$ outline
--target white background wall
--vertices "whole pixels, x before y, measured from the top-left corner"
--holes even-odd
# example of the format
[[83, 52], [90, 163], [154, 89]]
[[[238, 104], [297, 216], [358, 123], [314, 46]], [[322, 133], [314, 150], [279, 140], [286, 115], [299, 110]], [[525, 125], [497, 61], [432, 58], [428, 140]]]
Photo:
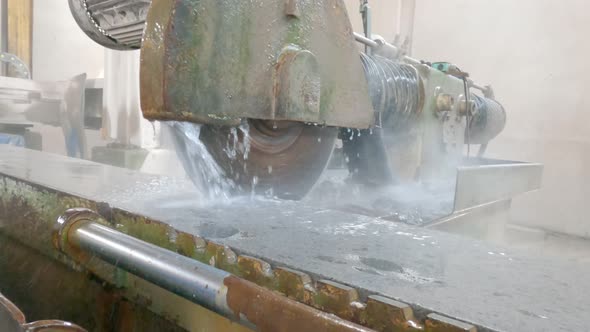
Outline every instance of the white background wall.
[[590, 223], [587, 216], [590, 199], [590, 101], [587, 90], [590, 85], [590, 43], [585, 35], [590, 29], [589, 11], [590, 3], [584, 0], [444, 0], [417, 0], [414, 36], [414, 56], [425, 59], [452, 61], [471, 73], [472, 77], [479, 82], [493, 85], [498, 99], [505, 105], [509, 115], [508, 125], [502, 136], [490, 145], [490, 154], [496, 157], [542, 162], [546, 165], [543, 190], [516, 200], [513, 209], [513, 222], [586, 237], [590, 236]]
[[[370, 7], [376, 9], [372, 11], [373, 17], [373, 23], [372, 28], [374, 34], [378, 34], [390, 41], [392, 41], [398, 31], [398, 22], [397, 17], [400, 10], [400, 4], [402, 0], [376, 0], [370, 1]], [[360, 0], [344, 0], [347, 7], [349, 16], [356, 32], [363, 33], [362, 17], [359, 12], [360, 8]]]
[[[87, 73], [89, 79], [103, 76], [104, 70], [104, 48], [94, 42], [82, 32], [71, 15], [68, 4], [68, 0], [34, 0], [33, 19], [33, 79], [41, 81], [50, 81], [65, 80], [82, 73]], [[36, 125], [35, 130], [43, 134], [43, 151], [66, 155], [65, 144], [61, 128], [41, 125]], [[104, 144], [101, 140], [99, 131], [86, 130], [88, 146], [92, 146]]]
[[88, 73], [88, 78], [102, 77], [104, 65], [103, 61], [104, 55], [103, 48], [85, 35], [75, 22], [70, 12], [67, 0], [34, 0], [33, 25], [33, 79], [38, 80], [64, 80], [84, 72]]

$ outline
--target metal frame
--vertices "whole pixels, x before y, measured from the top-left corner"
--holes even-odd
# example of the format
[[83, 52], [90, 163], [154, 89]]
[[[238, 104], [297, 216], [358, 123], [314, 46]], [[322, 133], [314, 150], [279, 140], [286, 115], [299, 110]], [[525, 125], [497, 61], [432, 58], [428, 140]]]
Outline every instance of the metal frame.
[[470, 166], [465, 166], [459, 167], [457, 175], [454, 205], [454, 212], [460, 212], [467, 209], [494, 202], [511, 199], [520, 194], [540, 189], [542, 181], [543, 165], [538, 163], [522, 163], [486, 160], [485, 164]]
[[537, 163], [529, 163], [477, 158], [466, 160], [465, 164], [457, 169], [457, 173], [453, 206], [453, 210], [450, 214], [427, 223], [424, 227], [496, 242], [503, 242], [505, 227], [509, 222], [512, 199], [519, 195], [541, 189], [544, 165]]

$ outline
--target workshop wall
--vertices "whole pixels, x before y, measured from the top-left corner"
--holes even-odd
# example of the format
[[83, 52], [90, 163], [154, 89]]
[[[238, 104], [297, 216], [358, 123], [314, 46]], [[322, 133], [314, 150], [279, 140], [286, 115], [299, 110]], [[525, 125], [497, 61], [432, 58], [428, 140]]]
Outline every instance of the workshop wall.
[[[68, 0], [34, 0], [33, 7], [33, 79], [40, 81], [52, 81], [65, 80], [82, 73], [87, 73], [89, 79], [103, 77], [104, 71], [104, 48], [97, 44], [87, 37], [77, 25], [72, 16], [68, 4]], [[65, 155], [65, 144], [61, 128], [37, 124], [34, 129], [43, 135], [43, 151]], [[87, 130], [87, 143], [89, 147], [103, 144], [99, 131]]]
[[588, 199], [590, 192], [590, 129], [590, 101], [586, 90], [590, 83], [590, 46], [584, 33], [590, 29], [590, 22], [587, 18], [590, 3], [583, 0], [560, 1], [556, 0], [498, 0], [492, 1], [476, 0], [417, 0], [416, 5], [413, 50], [413, 55], [420, 59], [451, 61], [457, 64], [481, 84], [492, 84], [498, 98], [508, 110], [508, 125], [503, 134], [489, 146], [490, 156], [545, 163], [544, 188], [540, 191], [515, 200], [512, 213], [513, 222], [579, 236], [590, 237], [590, 225], [587, 216]]
[[95, 43], [82, 32], [71, 15], [67, 0], [34, 0], [33, 7], [33, 80], [64, 80], [84, 72], [88, 73], [88, 78], [102, 77], [104, 65], [104, 52], [101, 46]]

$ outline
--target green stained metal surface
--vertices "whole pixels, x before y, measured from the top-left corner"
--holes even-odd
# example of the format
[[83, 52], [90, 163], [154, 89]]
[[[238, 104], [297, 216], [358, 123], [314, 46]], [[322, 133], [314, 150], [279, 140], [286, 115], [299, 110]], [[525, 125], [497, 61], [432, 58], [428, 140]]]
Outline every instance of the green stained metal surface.
[[[183, 306], [196, 306], [185, 302], [170, 293], [164, 292], [132, 275], [96, 258], [74, 252], [70, 254], [78, 257], [76, 262], [69, 260], [54, 249], [51, 235], [55, 221], [68, 209], [78, 206], [97, 210], [97, 203], [74, 196], [56, 192], [8, 178], [3, 178], [2, 189], [0, 197], [0, 222], [4, 225], [0, 237], [7, 236], [26, 242], [29, 249], [41, 254], [47, 266], [56, 266], [65, 271], [73, 270], [79, 271], [81, 267], [78, 262], [83, 264], [84, 270], [104, 281], [110, 286], [103, 290], [96, 284], [95, 291], [101, 294], [111, 287], [118, 289], [118, 302], [123, 297], [130, 299], [138, 304], [132, 313], [119, 313], [134, 317], [139, 313], [146, 316], [145, 307], [158, 314], [187, 328], [192, 326], [201, 331], [208, 331], [206, 326], [220, 326], [226, 324], [218, 315], [208, 313], [214, 317], [196, 323], [183, 314], [169, 312], [165, 303], [172, 303], [179, 308]], [[163, 223], [118, 209], [107, 210], [111, 220], [100, 220], [121, 232], [214, 266], [271, 289], [297, 289], [304, 292], [301, 300], [315, 307], [331, 312], [347, 306], [346, 300], [336, 302], [323, 294], [314, 295], [312, 290], [302, 288], [296, 272], [282, 272], [279, 279], [268, 264], [251, 257], [239, 256], [228, 247], [210, 242], [186, 233], [180, 232]], [[68, 297], [67, 315], [63, 316], [74, 322], [98, 324], [108, 324], [103, 322], [106, 318], [77, 318], [77, 310], [102, 312], [98, 309], [88, 309], [88, 305], [80, 307], [80, 303], [98, 304], [86, 295], [85, 286], [90, 274], [77, 272], [76, 277], [82, 284], [71, 283], [74, 290], [72, 294], [78, 294], [79, 298]], [[220, 331], [244, 330], [239, 326], [230, 324], [230, 328], [213, 330]], [[61, 272], [57, 272], [56, 278], [60, 278]], [[16, 221], [8, 224], [9, 219]], [[106, 330], [100, 327], [99, 331]]]
[[[252, 38], [251, 29], [252, 23], [249, 16], [244, 16], [243, 20], [240, 23], [240, 31], [239, 54], [239, 59], [238, 63], [242, 66], [239, 70], [239, 76], [242, 90], [247, 89], [247, 76], [248, 68], [247, 66], [250, 62], [251, 55], [250, 46], [250, 38]], [[243, 93], [246, 91], [242, 91]]]
[[185, 233], [181, 233], [177, 235], [176, 243], [177, 245], [177, 251], [182, 255], [195, 258], [198, 249], [197, 246], [197, 240], [195, 240], [194, 236]]
[[240, 256], [237, 261], [238, 269], [241, 273], [243, 278], [247, 280], [255, 283], [261, 286], [271, 289], [276, 289], [278, 285], [277, 284], [277, 280], [272, 272], [271, 265], [263, 261], [252, 257], [246, 256]]
[[[455, 105], [452, 111], [445, 115], [437, 114], [436, 105], [436, 96], [440, 93], [452, 94], [457, 102], [459, 96], [464, 94], [463, 82], [459, 79], [427, 66], [422, 65], [418, 67], [424, 84], [425, 100], [419, 125], [421, 145], [421, 157], [422, 163], [420, 170], [422, 178], [439, 177], [443, 174], [454, 174], [462, 156], [462, 151], [464, 144], [465, 118], [459, 115]], [[447, 137], [449, 130], [445, 135], [445, 130], [452, 129], [448, 126], [452, 126], [454, 137]], [[446, 141], [454, 138], [456, 145]]]
[[302, 41], [302, 25], [301, 20], [294, 18], [289, 18], [289, 22], [291, 23], [288, 28], [287, 36], [286, 37], [285, 42], [289, 44], [300, 45]]
[[[12, 298], [24, 309], [30, 320], [57, 318], [71, 321], [87, 328], [91, 331], [182, 331], [186, 328], [192, 331], [248, 331], [247, 329], [205, 309], [180, 298], [96, 258], [72, 251], [78, 262], [73, 261], [57, 251], [53, 244], [53, 231], [57, 220], [67, 210], [73, 208], [85, 208], [97, 210], [98, 204], [92, 201], [3, 176], [0, 185], [0, 258], [0, 291]], [[168, 249], [173, 250], [204, 261], [203, 240], [184, 233], [178, 233], [172, 228], [162, 223], [116, 209], [110, 212], [112, 220], [97, 220], [128, 234]], [[168, 311], [171, 307], [176, 308], [173, 313]]]
[[[182, 120], [210, 124], [237, 125], [242, 118], [288, 120], [319, 123], [337, 126], [367, 128], [372, 124], [372, 113], [363, 72], [345, 7], [341, 0], [299, 2], [301, 14], [297, 17], [285, 15], [285, 2], [281, 0], [259, 1], [215, 0], [155, 0], [148, 16], [144, 45], [142, 51], [142, 109], [146, 118], [154, 120]], [[288, 118], [275, 118], [275, 74], [281, 51], [290, 44], [311, 52], [318, 60], [321, 79], [321, 113], [302, 112], [298, 114], [288, 114]]]
[[142, 240], [173, 251], [177, 251], [177, 247], [176, 243], [172, 242], [170, 234], [175, 231], [163, 223], [162, 223], [151, 220], [142, 216], [134, 215], [129, 214], [123, 211], [115, 210], [113, 213], [113, 220], [116, 226], [117, 230], [134, 237]]
[[68, 209], [78, 207], [96, 209], [96, 203], [80, 198], [61, 194], [51, 190], [36, 187], [32, 185], [9, 178], [3, 177], [0, 192], [0, 220], [2, 220], [2, 232], [8, 234], [33, 247], [53, 256], [52, 232], [54, 224], [59, 216]]

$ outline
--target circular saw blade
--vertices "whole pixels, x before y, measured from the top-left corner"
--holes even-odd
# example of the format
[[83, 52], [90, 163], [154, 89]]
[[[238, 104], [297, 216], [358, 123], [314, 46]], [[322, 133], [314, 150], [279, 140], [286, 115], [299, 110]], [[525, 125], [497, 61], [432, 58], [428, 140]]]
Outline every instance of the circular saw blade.
[[420, 173], [422, 153], [420, 133], [415, 131], [402, 131], [394, 132], [390, 129], [374, 128], [368, 130], [342, 129], [341, 136], [343, 143], [343, 151], [351, 177], [355, 182], [374, 187], [381, 187], [399, 183], [415, 181]]
[[374, 128], [370, 130], [344, 129], [343, 128], [340, 135], [343, 143], [343, 151], [348, 168], [352, 179], [356, 182], [370, 186], [379, 186], [391, 184], [393, 181], [393, 175], [389, 164], [388, 157], [383, 130], [379, 128]]
[[201, 129], [200, 138], [213, 158], [228, 177], [234, 181], [239, 191], [246, 193], [266, 194], [285, 199], [301, 199], [311, 190], [323, 172], [330, 159], [338, 132], [336, 128], [313, 126], [295, 122], [250, 120], [241, 128], [222, 127], [206, 125]]

